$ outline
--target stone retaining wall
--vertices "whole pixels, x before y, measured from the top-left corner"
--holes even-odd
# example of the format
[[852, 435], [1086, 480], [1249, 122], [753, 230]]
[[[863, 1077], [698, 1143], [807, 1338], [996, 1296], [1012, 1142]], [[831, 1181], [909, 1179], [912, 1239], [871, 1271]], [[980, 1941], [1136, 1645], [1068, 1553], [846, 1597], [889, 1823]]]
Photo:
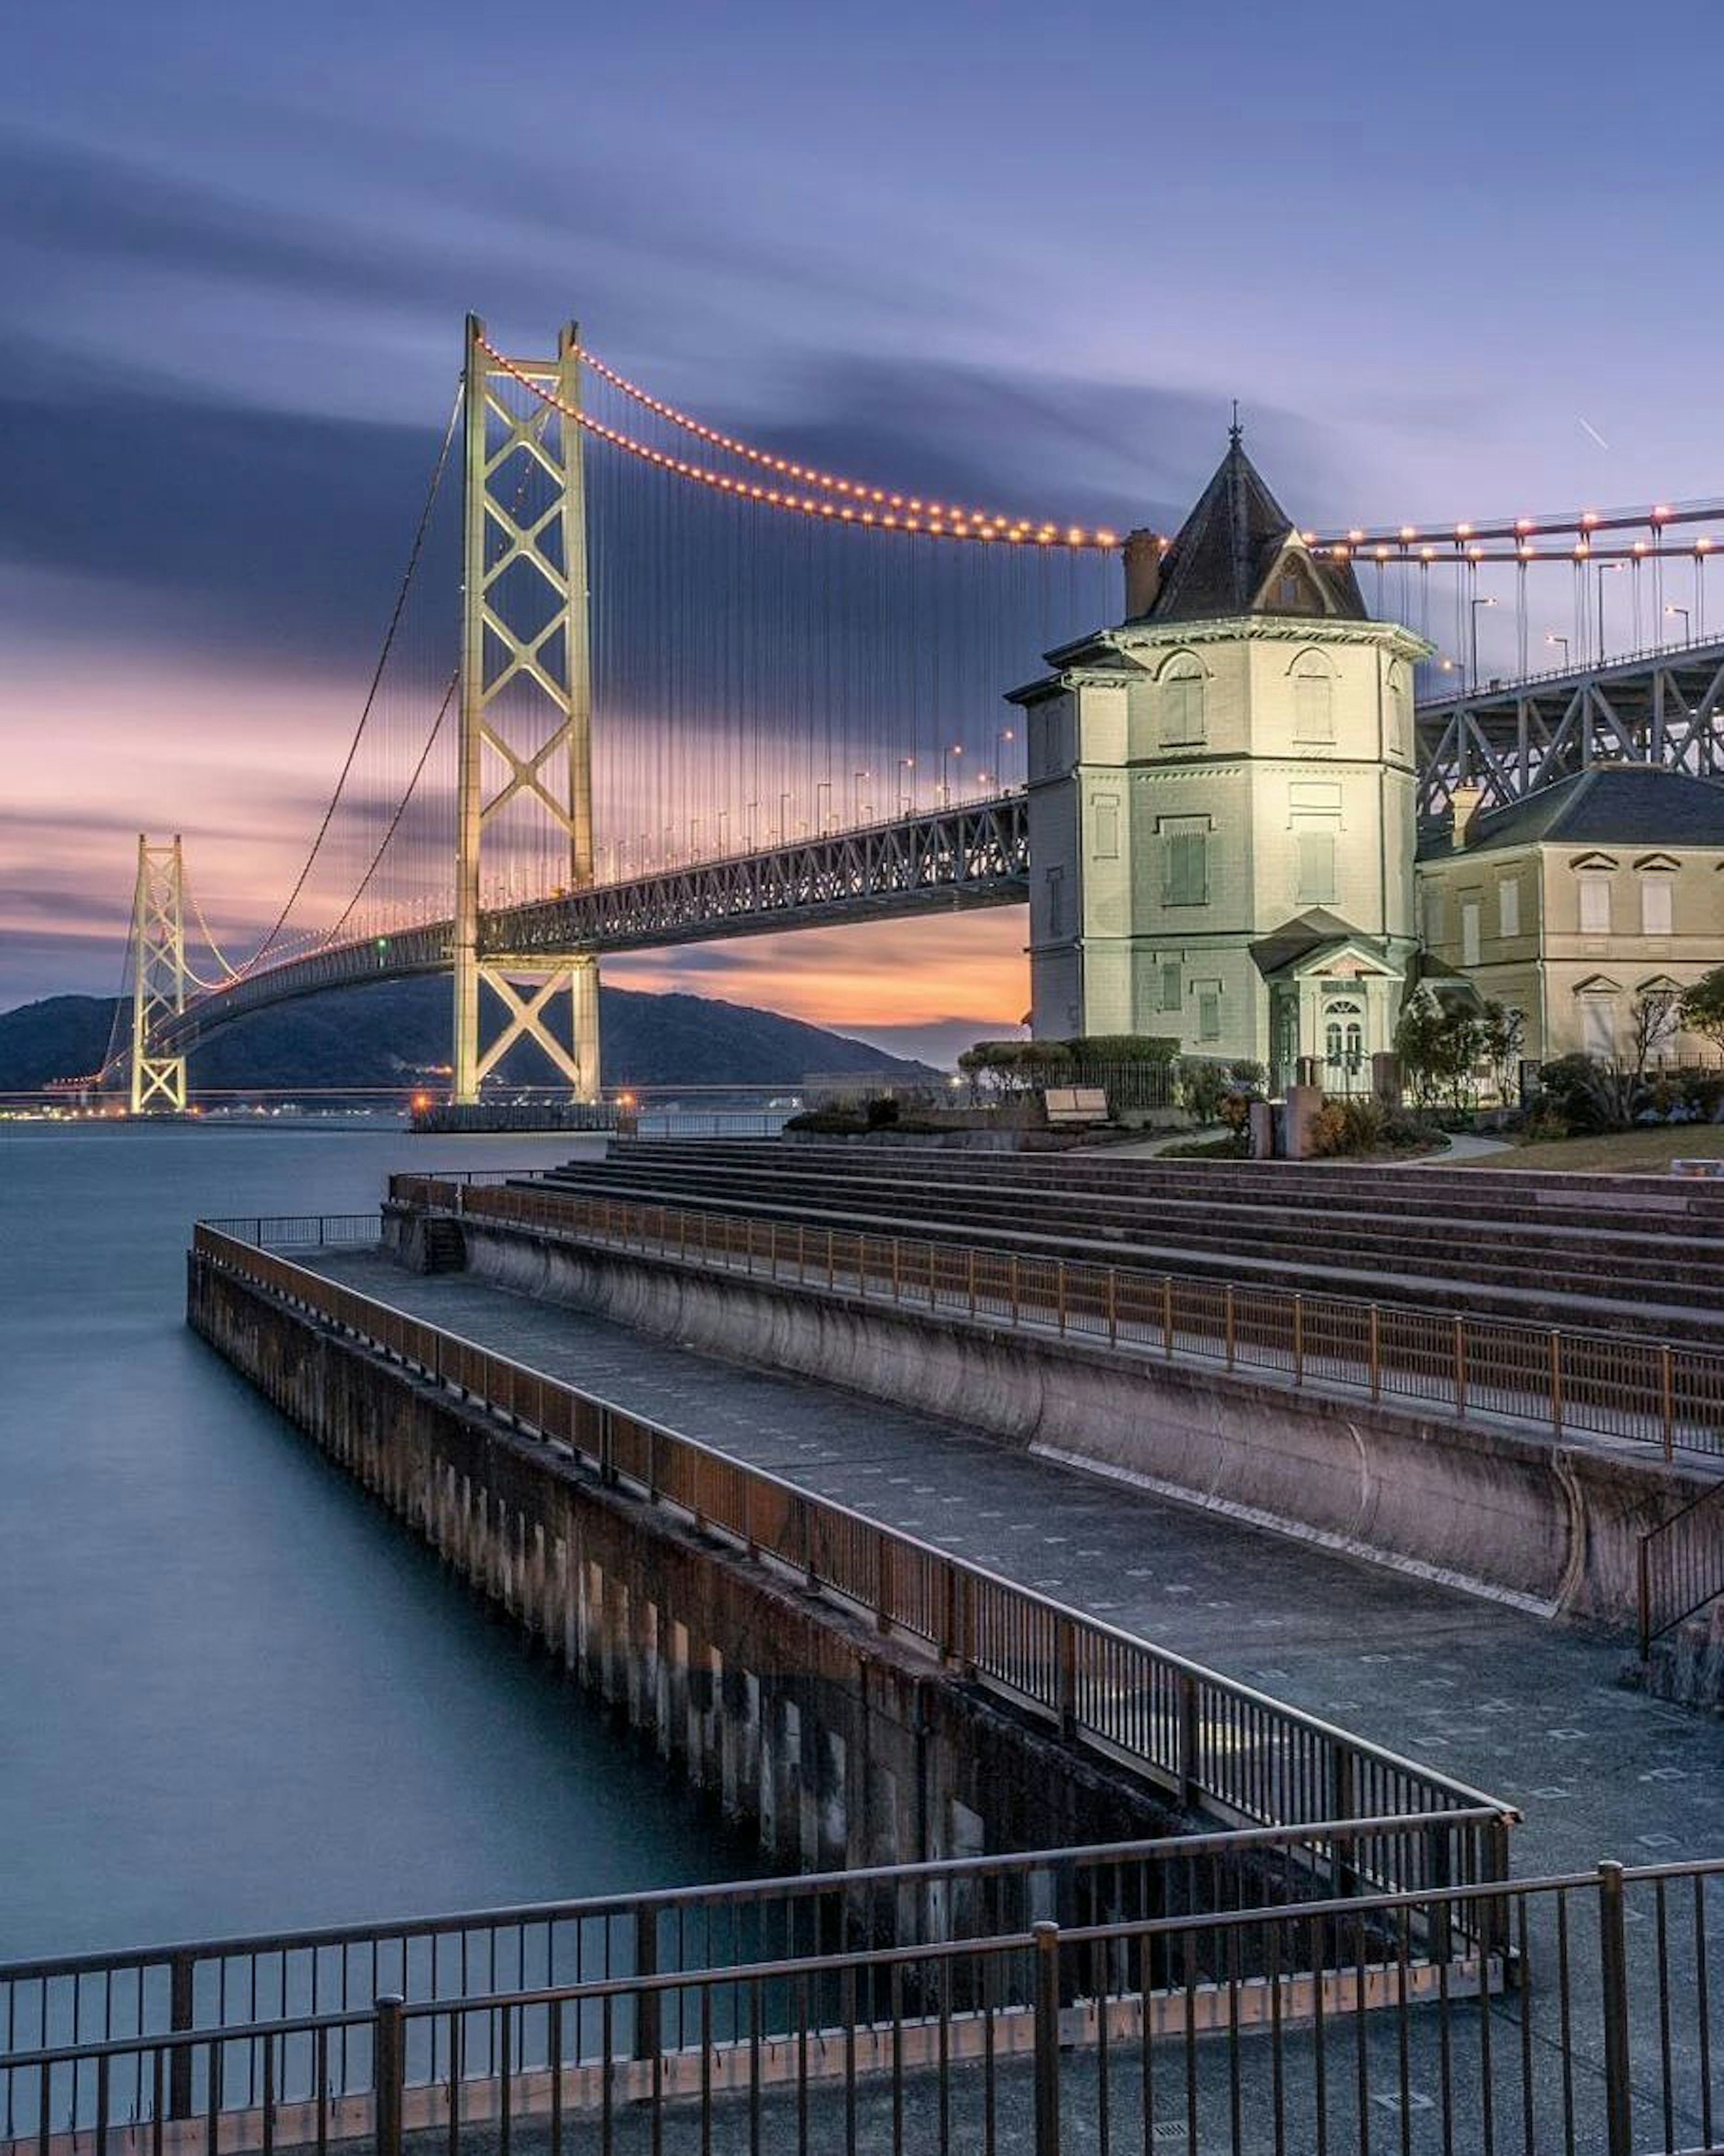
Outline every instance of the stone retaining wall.
[[698, 1785], [711, 1791], [731, 1818], [757, 1825], [762, 1847], [779, 1868], [820, 1870], [1152, 1836], [1178, 1823], [1148, 1785], [1084, 1757], [907, 1645], [649, 1505], [604, 1486], [567, 1456], [193, 1258], [188, 1281], [188, 1319], [195, 1329], [337, 1462]]

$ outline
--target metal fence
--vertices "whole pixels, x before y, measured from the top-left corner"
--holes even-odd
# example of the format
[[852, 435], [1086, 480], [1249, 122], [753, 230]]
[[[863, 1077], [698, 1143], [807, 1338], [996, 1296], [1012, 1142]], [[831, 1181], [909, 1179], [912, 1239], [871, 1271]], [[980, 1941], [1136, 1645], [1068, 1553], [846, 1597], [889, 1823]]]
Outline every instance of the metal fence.
[[389, 1188], [396, 1201], [696, 1265], [1057, 1337], [1084, 1337], [1172, 1360], [1192, 1356], [1302, 1386], [1318, 1385], [1435, 1410], [1448, 1417], [1487, 1416], [1537, 1424], [1556, 1436], [1595, 1434], [1658, 1446], [1668, 1460], [1680, 1450], [1724, 1456], [1724, 1353], [1694, 1346], [1229, 1282], [902, 1237], [817, 1227], [561, 1191], [472, 1188], [440, 1178], [395, 1175]]
[[[313, 1270], [201, 1224], [193, 1241], [194, 1298], [198, 1266], [244, 1280], [485, 1407], [593, 1470], [604, 1484], [625, 1486], [865, 1613], [880, 1630], [916, 1640], [973, 1680], [1139, 1773], [1182, 1803], [1229, 1824], [1288, 1826], [1328, 1818], [1375, 1818], [1481, 1810], [1495, 1812], [1487, 1873], [1505, 1874], [1511, 1807], [1186, 1660], [728, 1455], [341, 1285]], [[1412, 1887], [1447, 1877], [1429, 1868], [1450, 1861], [1442, 1837], [1410, 1840], [1380, 1884]]]
[[[1175, 2147], [1188, 2156], [1353, 2156], [1555, 2152], [1717, 2150], [1721, 2123], [1710, 1987], [1721, 1863], [1598, 1871], [1511, 1884], [1066, 1924], [1049, 1917], [996, 1936], [798, 1953], [714, 1968], [511, 1984], [476, 1996], [405, 1999], [386, 1989], [364, 2005], [263, 2017], [243, 2026], [24, 2046], [0, 2059], [17, 2098], [6, 2146], [23, 2156], [218, 2156], [221, 2149], [318, 2148], [363, 2137], [383, 2156], [400, 2156], [408, 2136], [434, 2134], [450, 2156], [523, 2149], [851, 2156], [912, 2148], [947, 2156], [1115, 2156]], [[192, 2114], [168, 2127], [167, 2094], [177, 2083], [196, 2096]], [[1470, 1958], [1447, 1951], [1457, 1931], [1487, 1943]]]
[[[1405, 1844], [1440, 1845], [1442, 1865], [1459, 1884], [1488, 1876], [1498, 1813], [1476, 1811], [1224, 1833], [893, 1866], [413, 1918], [0, 1964], [0, 2052], [8, 2056], [254, 2026], [305, 2016], [351, 2016], [390, 1993], [417, 2004], [796, 1958], [824, 1951], [933, 1944], [1026, 1930], [1034, 1921], [1109, 1922], [1344, 1897], [1406, 1870]], [[155, 2087], [140, 2047], [108, 2079], [109, 2115], [133, 2121], [196, 2117], [209, 2093], [193, 2086], [190, 2050], [171, 2050], [164, 2085]], [[624, 2011], [613, 2035], [639, 2056], [652, 2044], [680, 2051], [698, 2040], [685, 1991], [667, 1994], [652, 2025]], [[347, 2095], [363, 2087], [368, 2054], [346, 2024], [336, 2029], [318, 2078], [276, 2083], [280, 2093]], [[0, 2061], [0, 2140], [11, 2139], [38, 2115], [43, 2092], [32, 2074]], [[260, 2061], [254, 2053], [230, 2056], [223, 2077], [229, 2102], [249, 2107], [261, 2098]], [[94, 2128], [94, 2089], [80, 2082], [51, 2100], [56, 2128]], [[1439, 1943], [1463, 1958], [1478, 1948], [1462, 1922]]]
[[1653, 1643], [1724, 1593], [1724, 1484], [1701, 1493], [1641, 1538], [1638, 1549], [1640, 1656], [1644, 1661]]

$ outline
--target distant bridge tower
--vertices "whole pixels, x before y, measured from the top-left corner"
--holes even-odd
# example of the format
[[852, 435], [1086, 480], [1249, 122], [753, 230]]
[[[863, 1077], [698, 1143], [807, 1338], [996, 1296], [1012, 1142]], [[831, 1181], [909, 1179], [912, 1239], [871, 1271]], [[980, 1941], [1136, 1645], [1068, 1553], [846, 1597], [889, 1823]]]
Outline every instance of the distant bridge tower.
[[[484, 1080], [519, 1040], [533, 1040], [582, 1101], [596, 1098], [599, 1084], [598, 974], [596, 956], [580, 953], [556, 962], [492, 947], [484, 934], [482, 866], [504, 876], [524, 858], [542, 864], [546, 824], [553, 829], [557, 881], [573, 890], [592, 884], [593, 867], [590, 674], [581, 427], [564, 412], [578, 408], [580, 362], [576, 325], [562, 331], [554, 361], [502, 361], [477, 317], [468, 317], [464, 378], [464, 536], [454, 931], [454, 1099], [476, 1101]], [[501, 1008], [501, 1021], [486, 1043], [486, 988]], [[557, 1023], [562, 992], [568, 993], [567, 1043]], [[526, 377], [556, 401], [534, 397], [519, 377]]]
[[153, 844], [141, 833], [131, 937], [133, 974], [131, 1023], [129, 1105], [132, 1115], [184, 1111], [187, 1105], [187, 1065], [184, 1055], [162, 1055], [150, 1053], [150, 1041], [158, 1023], [184, 1010], [186, 998], [182, 841], [177, 834], [170, 843]]

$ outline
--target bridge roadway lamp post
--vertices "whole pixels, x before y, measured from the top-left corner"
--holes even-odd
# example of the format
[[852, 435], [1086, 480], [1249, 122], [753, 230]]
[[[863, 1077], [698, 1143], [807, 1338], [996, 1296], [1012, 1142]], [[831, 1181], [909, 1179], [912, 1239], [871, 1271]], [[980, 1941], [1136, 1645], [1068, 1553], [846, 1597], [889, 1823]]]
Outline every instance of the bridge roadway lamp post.
[[[504, 360], [491, 346], [479, 318], [468, 317], [465, 344], [464, 567], [454, 925], [454, 1100], [475, 1103], [486, 1077], [519, 1040], [534, 1041], [579, 1101], [597, 1100], [599, 1088], [598, 982], [595, 955], [563, 947], [539, 923], [527, 948], [514, 948], [513, 920], [481, 918], [481, 867], [489, 838], [510, 868], [510, 847], [539, 837], [548, 822], [567, 848], [568, 889], [580, 891], [593, 884], [591, 695], [582, 439], [578, 332], [572, 323], [562, 331], [554, 359]], [[501, 1023], [486, 1045], [485, 991], [501, 1006]], [[556, 1027], [556, 1003], [567, 993], [567, 1045]]]
[[1497, 602], [1494, 597], [1472, 598], [1470, 605], [1470, 687], [1475, 691], [1479, 683], [1478, 647], [1478, 615], [1480, 609], [1494, 608]]
[[1683, 623], [1683, 629], [1680, 640], [1685, 644], [1691, 640], [1690, 610], [1668, 603], [1663, 609], [1665, 618], [1680, 618]]
[[1603, 606], [1604, 578], [1609, 573], [1619, 572], [1624, 565], [1619, 562], [1598, 564], [1597, 574], [1597, 655], [1599, 665], [1604, 662], [1606, 644]]
[[1545, 639], [1547, 645], [1553, 648], [1560, 647], [1562, 655], [1561, 665], [1563, 670], [1567, 670], [1569, 664], [1569, 639], [1553, 633], [1547, 633]]

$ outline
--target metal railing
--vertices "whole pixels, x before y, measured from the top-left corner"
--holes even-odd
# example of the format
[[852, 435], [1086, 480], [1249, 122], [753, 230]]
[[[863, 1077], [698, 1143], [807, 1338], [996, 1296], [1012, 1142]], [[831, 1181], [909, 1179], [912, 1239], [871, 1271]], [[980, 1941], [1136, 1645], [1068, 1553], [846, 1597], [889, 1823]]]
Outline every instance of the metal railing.
[[1482, 1416], [1534, 1424], [1558, 1439], [1572, 1435], [1602, 1435], [1655, 1445], [1669, 1460], [1680, 1450], [1724, 1456], [1724, 1353], [1690, 1345], [1321, 1295], [898, 1236], [824, 1228], [562, 1191], [469, 1188], [439, 1178], [396, 1174], [389, 1185], [393, 1201], [697, 1265], [1032, 1333], [1087, 1339], [1172, 1361], [1193, 1357], [1302, 1388], [1316, 1386], [1419, 1407], [1458, 1420]]
[[212, 1220], [208, 1224], [233, 1237], [271, 1249], [355, 1246], [375, 1244], [380, 1233], [378, 1213], [308, 1215], [236, 1216]]
[[[1359, 2156], [1468, 2152], [1716, 2150], [1721, 2124], [1711, 1989], [1721, 1863], [1598, 1871], [1481, 1887], [1065, 1924], [1049, 1917], [993, 1937], [796, 1953], [717, 1968], [509, 1985], [477, 1996], [406, 1999], [382, 1987], [364, 2006], [261, 2018], [239, 2027], [24, 2046], [0, 2057], [13, 2102], [4, 2146], [23, 2156], [217, 2156], [219, 2149], [315, 2148], [366, 2138], [382, 2156], [401, 2156], [408, 2135], [435, 2132], [447, 2151], [700, 2148], [707, 2156], [891, 2151], [1101, 2156], [1178, 2145], [1188, 2156]], [[190, 2116], [165, 2129], [166, 2097], [177, 2082], [196, 2097]], [[1488, 1943], [1458, 1963], [1446, 1950], [1453, 1929]]]
[[[1499, 1814], [1489, 1810], [1258, 1830], [940, 1861], [545, 1903], [0, 1964], [0, 2053], [239, 2029], [307, 2015], [349, 2015], [387, 1992], [417, 2003], [793, 1958], [825, 1948], [921, 1946], [1026, 1930], [1034, 1921], [1097, 1922], [1346, 1897], [1409, 1870], [1404, 1846], [1415, 1840], [1441, 1851], [1432, 1873], [1468, 1885], [1488, 1877]], [[145, 2078], [141, 2051], [107, 2092], [116, 2116], [191, 2118], [199, 2106], [181, 2049], [159, 2092]], [[684, 1992], [665, 1999], [655, 2029], [632, 2032], [678, 2051], [696, 2040]], [[13, 2138], [40, 2094], [0, 2072], [0, 2142]], [[324, 2086], [344, 2096], [362, 2061], [341, 2030], [325, 2063]], [[238, 2061], [227, 2077], [235, 2101], [256, 2102], [253, 2062]], [[1444, 1944], [1468, 1954], [1478, 1943], [1459, 1921]], [[87, 2101], [59, 2122], [89, 2128], [95, 2117]]]
[[[921, 1643], [948, 1665], [1169, 1791], [1183, 1805], [1230, 1823], [1287, 1827], [1315, 1820], [1488, 1810], [1498, 1815], [1491, 1869], [1506, 1873], [1511, 1807], [1125, 1632], [734, 1458], [203, 1224], [193, 1236], [194, 1299], [199, 1266], [246, 1281], [485, 1408], [592, 1469], [603, 1484], [624, 1486], [864, 1612], [879, 1629]], [[1414, 1844], [1403, 1854], [1415, 1871], [1381, 1882], [1408, 1887], [1429, 1882], [1432, 1851]]]
[[1702, 1492], [1643, 1537], [1638, 1546], [1638, 1598], [1640, 1659], [1645, 1661], [1654, 1642], [1724, 1594], [1724, 1483]]

